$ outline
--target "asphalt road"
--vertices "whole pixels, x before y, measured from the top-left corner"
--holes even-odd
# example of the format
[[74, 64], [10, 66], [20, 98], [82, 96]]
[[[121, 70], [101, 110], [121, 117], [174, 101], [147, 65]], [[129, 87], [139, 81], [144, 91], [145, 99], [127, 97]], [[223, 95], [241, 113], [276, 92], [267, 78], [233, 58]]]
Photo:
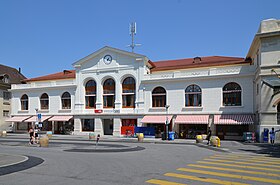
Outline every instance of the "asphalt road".
[[[25, 185], [29, 184], [52, 185], [87, 185], [91, 184], [102, 185], [130, 185], [153, 184], [162, 184], [171, 185], [173, 181], [177, 184], [218, 184], [280, 184], [280, 159], [276, 157], [255, 156], [257, 150], [255, 146], [251, 147], [244, 145], [244, 150], [238, 150], [239, 146], [232, 146], [234, 153], [217, 151], [195, 145], [175, 144], [139, 143], [108, 142], [100, 143], [97, 149], [95, 144], [89, 142], [75, 143], [59, 142], [51, 144], [49, 148], [35, 147], [31, 147], [22, 142], [14, 141], [5, 142], [2, 140], [0, 144], [0, 150], [2, 154], [27, 156], [30, 159], [18, 166], [13, 166], [14, 172], [0, 174], [0, 185]], [[0, 167], [0, 173], [10, 169]], [[243, 172], [249, 170], [249, 174]], [[95, 151], [100, 149], [100, 153]], [[115, 150], [125, 150], [121, 152]], [[248, 169], [246, 166], [252, 166]], [[253, 154], [250, 150], [254, 150]]]

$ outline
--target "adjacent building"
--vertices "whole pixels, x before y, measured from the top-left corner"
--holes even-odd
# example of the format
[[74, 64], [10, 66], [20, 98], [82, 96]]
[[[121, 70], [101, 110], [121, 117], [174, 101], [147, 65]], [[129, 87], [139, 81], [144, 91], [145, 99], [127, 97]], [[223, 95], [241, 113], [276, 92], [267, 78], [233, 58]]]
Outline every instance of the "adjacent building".
[[0, 64], [0, 113], [0, 130], [4, 130], [11, 129], [8, 131], [12, 131], [12, 127], [8, 127], [12, 124], [8, 122], [6, 122], [6, 119], [10, 117], [11, 111], [11, 92], [9, 92], [10, 87], [11, 89], [11, 84], [20, 84], [22, 80], [26, 79], [24, 75], [21, 74], [20, 69], [19, 70], [3, 65]]
[[107, 46], [73, 63], [74, 70], [69, 70], [36, 78], [26, 79], [24, 84], [18, 84], [12, 85], [12, 116], [8, 121], [16, 123], [17, 131], [25, 131], [36, 122], [43, 122], [43, 130], [58, 133], [88, 134], [90, 132], [103, 135], [124, 136], [136, 132], [144, 132], [146, 136], [161, 137], [162, 132], [168, 129], [176, 132], [180, 138], [193, 138], [197, 134], [206, 133], [209, 128], [222, 139], [229, 139], [238, 140], [242, 139], [243, 132], [252, 131], [256, 132], [259, 140], [262, 140], [263, 129], [273, 127], [280, 130], [280, 122], [278, 118], [280, 97], [279, 93], [280, 83], [277, 75], [280, 70], [280, 21], [273, 19], [262, 21], [259, 30], [254, 39], [247, 56], [243, 58], [238, 57], [210, 56], [204, 57], [200, 56], [184, 59], [153, 62], [147, 56], [129, 52]]

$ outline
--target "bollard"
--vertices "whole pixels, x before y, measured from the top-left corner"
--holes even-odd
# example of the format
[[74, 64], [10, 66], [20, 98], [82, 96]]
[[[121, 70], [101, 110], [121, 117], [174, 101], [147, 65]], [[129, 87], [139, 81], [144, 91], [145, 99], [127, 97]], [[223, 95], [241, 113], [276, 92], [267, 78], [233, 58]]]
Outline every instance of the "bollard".
[[196, 143], [202, 143], [203, 142], [203, 138], [202, 135], [196, 135]]
[[213, 146], [218, 147], [220, 147], [220, 141], [219, 137], [215, 136], [211, 136], [210, 140], [210, 144]]
[[44, 135], [39, 139], [40, 147], [48, 147], [49, 143], [49, 137], [45, 135]]
[[6, 131], [2, 131], [2, 137], [7, 137], [7, 132]]
[[143, 142], [144, 136], [144, 134], [142, 133], [138, 133], [138, 142]]

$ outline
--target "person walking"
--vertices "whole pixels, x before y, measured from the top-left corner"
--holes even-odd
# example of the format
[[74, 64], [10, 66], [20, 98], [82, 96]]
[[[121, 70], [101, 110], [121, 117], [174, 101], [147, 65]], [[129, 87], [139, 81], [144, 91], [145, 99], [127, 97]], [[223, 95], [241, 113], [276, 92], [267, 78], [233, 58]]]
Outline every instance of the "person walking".
[[208, 140], [207, 145], [209, 145], [210, 140], [212, 133], [211, 129], [210, 128], [209, 126], [207, 137], [207, 142]]
[[273, 127], [269, 133], [270, 135], [270, 141], [272, 145], [274, 145], [275, 137], [275, 132]]

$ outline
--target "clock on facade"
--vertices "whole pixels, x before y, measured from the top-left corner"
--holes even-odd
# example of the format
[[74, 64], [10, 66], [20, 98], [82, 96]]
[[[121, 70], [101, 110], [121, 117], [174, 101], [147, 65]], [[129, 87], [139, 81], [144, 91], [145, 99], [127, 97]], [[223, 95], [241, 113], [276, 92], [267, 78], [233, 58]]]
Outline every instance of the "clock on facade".
[[106, 64], [110, 64], [112, 61], [112, 56], [110, 55], [105, 55], [103, 58], [104, 63]]

